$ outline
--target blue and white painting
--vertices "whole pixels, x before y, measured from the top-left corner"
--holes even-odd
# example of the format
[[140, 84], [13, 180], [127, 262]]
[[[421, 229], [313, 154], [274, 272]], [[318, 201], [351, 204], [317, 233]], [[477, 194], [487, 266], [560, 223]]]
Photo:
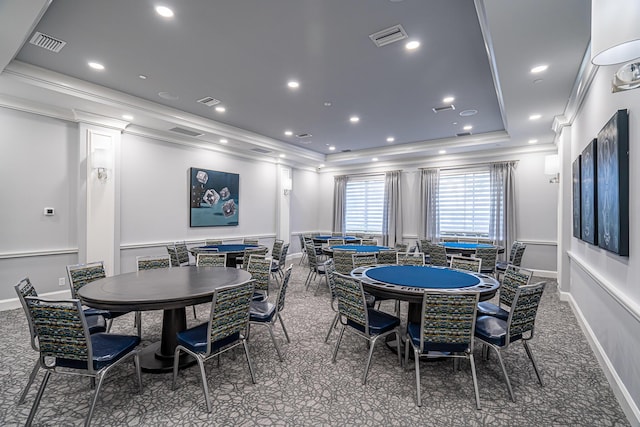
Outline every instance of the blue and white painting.
[[239, 175], [237, 174], [191, 167], [190, 172], [190, 227], [238, 226], [239, 193]]
[[582, 241], [597, 245], [597, 220], [595, 203], [597, 202], [596, 171], [596, 150], [597, 140], [593, 139], [583, 151], [580, 157], [581, 161], [581, 235]]

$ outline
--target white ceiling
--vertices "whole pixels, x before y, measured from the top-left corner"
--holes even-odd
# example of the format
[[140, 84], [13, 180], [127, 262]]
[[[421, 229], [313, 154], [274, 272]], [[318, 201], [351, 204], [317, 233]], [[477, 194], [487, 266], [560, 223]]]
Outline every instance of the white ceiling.
[[[532, 146], [527, 141], [537, 139], [537, 147], [554, 143], [553, 119], [564, 112], [590, 39], [590, 0], [267, 0], [172, 0], [161, 3], [174, 9], [175, 18], [163, 19], [154, 12], [155, 2], [122, 0], [11, 0], [0, 3], [0, 70], [0, 95], [6, 104], [37, 103], [57, 116], [87, 117], [87, 113], [101, 115], [129, 131], [162, 135], [215, 146], [219, 150], [251, 152], [256, 148], [270, 151], [265, 156], [287, 155], [289, 161], [314, 167], [321, 163], [336, 165], [370, 162], [372, 156], [391, 161], [420, 156], [436, 155], [441, 148], [450, 153]], [[421, 42], [419, 50], [406, 51], [403, 41], [376, 48], [368, 35], [400, 23], [410, 37]], [[67, 42], [60, 53], [53, 53], [29, 43], [34, 30]], [[223, 115], [195, 101], [208, 95], [221, 100], [227, 110]], [[447, 95], [455, 96], [455, 110], [433, 113]], [[200, 132], [204, 135], [192, 139], [167, 130], [176, 126]], [[530, 74], [531, 67], [547, 63], [550, 69], [539, 75]], [[284, 136], [286, 130], [313, 135], [305, 139]], [[104, 64], [104, 71], [96, 71], [86, 66], [89, 60]], [[299, 80], [301, 87], [293, 91], [286, 86], [289, 79]], [[471, 136], [458, 136], [464, 125], [472, 125]], [[461, 118], [460, 111], [477, 109], [477, 115]], [[543, 117], [533, 123], [528, 117], [535, 112]], [[158, 93], [167, 92], [178, 99], [163, 99]], [[348, 121], [352, 114], [361, 117], [357, 125]], [[134, 119], [122, 120], [122, 114], [133, 114]], [[223, 147], [218, 140], [224, 137], [230, 141]]]

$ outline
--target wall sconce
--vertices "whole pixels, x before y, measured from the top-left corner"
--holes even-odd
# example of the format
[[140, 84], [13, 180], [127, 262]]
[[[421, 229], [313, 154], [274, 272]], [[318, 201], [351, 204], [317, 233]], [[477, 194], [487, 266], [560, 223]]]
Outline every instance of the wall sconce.
[[97, 171], [98, 180], [105, 181], [108, 179], [108, 171], [111, 166], [111, 159], [109, 150], [105, 148], [100, 147], [96, 147], [92, 152], [91, 160], [92, 164], [92, 168]]
[[611, 65], [631, 61], [640, 57], [640, 27], [637, 20], [640, 15], [640, 3], [636, 0], [592, 0], [591, 15], [591, 62], [595, 65]]
[[291, 178], [285, 178], [287, 179], [283, 179], [282, 188], [283, 186], [284, 195], [288, 195], [292, 190], [292, 182]]
[[549, 155], [545, 156], [544, 170], [544, 174], [546, 175], [553, 176], [549, 179], [549, 183], [559, 183], [559, 158], [557, 154], [552, 154], [554, 155]]
[[612, 83], [612, 93], [635, 89], [640, 87], [640, 61], [639, 61], [626, 64], [619, 69], [614, 75]]

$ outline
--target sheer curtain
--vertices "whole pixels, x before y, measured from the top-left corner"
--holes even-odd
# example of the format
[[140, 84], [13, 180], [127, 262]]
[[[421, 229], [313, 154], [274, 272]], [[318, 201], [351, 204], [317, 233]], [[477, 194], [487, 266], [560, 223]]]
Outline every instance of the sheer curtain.
[[418, 228], [419, 238], [425, 238], [434, 241], [439, 234], [439, 223], [438, 196], [440, 169], [422, 169], [420, 174], [419, 197], [419, 221]]
[[517, 163], [516, 161], [491, 164], [489, 168], [490, 172], [490, 195], [491, 199], [490, 208], [490, 213], [489, 236], [495, 239], [497, 245], [505, 247], [505, 254], [507, 254], [512, 243], [516, 238], [516, 211], [515, 170]]
[[385, 198], [383, 216], [383, 245], [388, 246], [393, 246], [398, 242], [402, 241], [403, 228], [402, 213], [401, 180], [402, 174], [400, 170], [385, 172], [385, 188], [384, 192]]
[[336, 176], [334, 179], [334, 204], [333, 227], [333, 231], [340, 232], [344, 232], [345, 206], [346, 189], [346, 185], [348, 180], [348, 176]]

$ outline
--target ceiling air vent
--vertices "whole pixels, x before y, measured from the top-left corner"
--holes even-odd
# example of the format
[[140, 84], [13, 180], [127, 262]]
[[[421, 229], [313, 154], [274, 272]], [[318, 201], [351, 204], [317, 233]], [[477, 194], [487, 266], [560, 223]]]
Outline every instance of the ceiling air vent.
[[306, 133], [299, 133], [301, 134], [296, 134], [296, 137], [301, 139], [308, 138], [312, 137], [312, 134]]
[[221, 101], [209, 96], [201, 99], [197, 100], [198, 103], [201, 103], [210, 107], [214, 106], [220, 103]]
[[202, 136], [205, 134], [196, 131], [183, 128], [179, 127], [176, 127], [169, 129], [170, 131], [189, 136], [196, 137]]
[[252, 148], [251, 150], [255, 152], [261, 153], [264, 154], [271, 153], [271, 150], [269, 150], [261, 148]]
[[55, 53], [58, 53], [66, 44], [66, 42], [55, 38], [45, 34], [39, 32], [35, 32], [29, 43], [37, 46]]
[[351, 149], [344, 149], [346, 150], [341, 150], [341, 152], [346, 153], [348, 153], [352, 151]]
[[451, 105], [439, 107], [436, 107], [432, 108], [433, 112], [436, 113], [442, 112], [444, 111], [455, 110], [455, 107], [452, 103]]
[[456, 136], [459, 137], [465, 136], [469, 136], [472, 134], [469, 132], [463, 132], [459, 133], [456, 133]]
[[395, 26], [379, 31], [368, 36], [373, 41], [376, 46], [381, 47], [386, 45], [392, 43], [408, 38], [407, 33], [401, 25], [395, 25]]

